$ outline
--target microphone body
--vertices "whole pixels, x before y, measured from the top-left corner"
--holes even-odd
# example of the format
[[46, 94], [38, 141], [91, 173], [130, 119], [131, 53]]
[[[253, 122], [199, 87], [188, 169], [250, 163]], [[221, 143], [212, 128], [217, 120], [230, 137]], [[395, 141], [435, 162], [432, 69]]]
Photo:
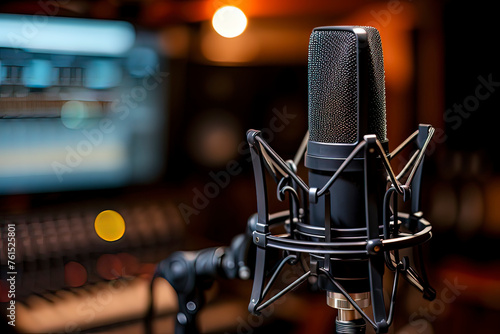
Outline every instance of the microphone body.
[[[383, 58], [380, 37], [376, 29], [369, 27], [320, 27], [314, 29], [310, 37], [309, 54], [309, 139], [305, 161], [305, 165], [309, 170], [309, 187], [321, 189], [338, 169], [365, 135], [374, 134], [387, 149], [386, 126], [385, 93]], [[316, 241], [351, 241], [367, 239], [365, 200], [365, 179], [363, 151], [361, 151], [332, 185], [328, 188], [329, 196], [324, 196], [309, 204], [309, 224], [313, 227], [326, 228], [330, 233], [305, 231]], [[339, 260], [332, 255], [331, 259], [313, 255], [320, 264], [329, 270], [333, 277], [337, 278], [349, 293], [370, 292], [367, 259], [352, 258]], [[387, 182], [380, 163], [371, 196], [375, 199], [374, 207], [381, 208]], [[340, 292], [325, 276], [320, 276], [318, 284], [322, 289], [333, 292]], [[325, 217], [325, 200], [330, 202], [329, 217]], [[378, 226], [383, 224], [380, 209], [377, 213]]]

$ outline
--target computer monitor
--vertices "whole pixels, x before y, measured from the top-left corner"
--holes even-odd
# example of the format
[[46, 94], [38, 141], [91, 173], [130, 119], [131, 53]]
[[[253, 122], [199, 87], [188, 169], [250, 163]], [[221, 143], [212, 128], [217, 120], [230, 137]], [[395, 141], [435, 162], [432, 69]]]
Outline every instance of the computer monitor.
[[168, 72], [151, 36], [137, 30], [127, 22], [27, 15], [0, 14], [0, 45], [0, 194], [28, 193], [118, 187], [151, 181], [158, 177], [164, 166], [163, 152], [167, 110]]

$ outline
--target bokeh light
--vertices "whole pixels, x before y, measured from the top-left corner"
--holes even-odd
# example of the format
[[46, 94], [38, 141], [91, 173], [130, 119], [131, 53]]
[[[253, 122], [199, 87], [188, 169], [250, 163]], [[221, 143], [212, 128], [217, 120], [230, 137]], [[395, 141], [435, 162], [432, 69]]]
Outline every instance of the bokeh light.
[[212, 24], [216, 32], [222, 36], [228, 38], [233, 38], [238, 36], [242, 34], [246, 28], [247, 24], [247, 19], [245, 15], [242, 10], [236, 7], [232, 6], [225, 6], [218, 9], [214, 14], [212, 20]]
[[10, 298], [8, 296], [9, 287], [7, 282], [3, 280], [0, 280], [0, 303], [5, 303], [9, 302]]
[[87, 282], [88, 274], [87, 276], [87, 271], [83, 265], [77, 262], [71, 261], [64, 266], [64, 270], [65, 284], [70, 287], [79, 287], [83, 285]]
[[64, 126], [69, 129], [79, 129], [85, 127], [92, 119], [97, 117], [101, 115], [102, 111], [101, 105], [97, 102], [93, 101], [82, 101], [72, 100], [64, 103], [61, 108], [61, 120]]
[[193, 119], [191, 125], [188, 129], [188, 146], [189, 152], [194, 160], [204, 166], [215, 168], [220, 168], [226, 165], [229, 160], [236, 158], [238, 151], [238, 146], [241, 141], [241, 134], [243, 131], [238, 119], [228, 111], [221, 109], [210, 109], [202, 112]]
[[96, 217], [94, 227], [96, 232], [100, 238], [106, 241], [115, 241], [119, 239], [124, 235], [125, 231], [125, 223], [123, 218], [120, 214], [115, 211], [111, 210], [105, 210]]
[[113, 254], [103, 254], [97, 259], [96, 266], [96, 270], [99, 276], [107, 280], [111, 280], [116, 279], [122, 276], [123, 270], [123, 265], [119, 257]]
[[135, 256], [128, 253], [120, 253], [116, 255], [120, 262], [121, 262], [122, 268], [122, 273], [120, 274], [125, 275], [132, 276], [139, 272], [140, 266], [141, 265], [139, 261]]

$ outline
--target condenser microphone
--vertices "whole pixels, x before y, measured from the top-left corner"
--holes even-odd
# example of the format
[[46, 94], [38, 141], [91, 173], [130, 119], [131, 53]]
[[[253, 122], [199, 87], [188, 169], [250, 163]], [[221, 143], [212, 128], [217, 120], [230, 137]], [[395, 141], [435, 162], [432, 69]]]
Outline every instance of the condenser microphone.
[[[371, 27], [320, 27], [314, 29], [310, 37], [308, 77], [309, 83], [309, 136], [305, 165], [309, 170], [309, 184], [311, 188], [322, 189], [366, 135], [374, 135], [387, 151], [385, 87], [385, 79], [381, 41], [378, 31]], [[317, 202], [311, 202], [309, 208], [309, 224], [297, 226], [298, 231], [308, 236], [312, 240], [331, 242], [353, 241], [367, 239], [365, 191], [364, 153], [361, 149], [336, 181], [323, 191], [328, 195], [319, 198]], [[326, 257], [311, 255], [361, 304], [370, 305], [369, 273], [366, 259], [356, 256], [340, 259], [334, 256]], [[382, 225], [382, 203], [387, 183], [382, 163], [378, 161], [372, 168], [379, 170], [369, 192], [378, 225]], [[318, 286], [327, 291], [327, 304], [338, 308], [343, 303], [349, 305], [338, 289], [324, 276], [319, 276]], [[340, 308], [338, 322], [352, 320], [355, 316], [354, 308]], [[329, 201], [330, 206], [329, 217], [325, 217], [325, 201]], [[384, 265], [382, 261], [378, 265], [382, 271]]]
[[[431, 238], [431, 227], [420, 211], [420, 182], [425, 151], [435, 130], [429, 125], [423, 125], [389, 154], [386, 124], [385, 79], [381, 39], [378, 31], [374, 27], [351, 26], [314, 28], [310, 37], [308, 64], [309, 96], [309, 133], [294, 160], [285, 162], [262, 137], [259, 131], [249, 129], [247, 137], [251, 150], [257, 193], [257, 213], [254, 224], [253, 241], [256, 246], [256, 257], [253, 288], [249, 306], [250, 312], [257, 313], [314, 275], [319, 287], [326, 291], [328, 305], [338, 309], [335, 327], [337, 333], [364, 333], [368, 322], [378, 333], [386, 333], [393, 320], [395, 296], [400, 274], [422, 292], [425, 298], [433, 300], [436, 292], [429, 286], [421, 258], [420, 276], [411, 266], [407, 257], [400, 258], [399, 249], [419, 246]], [[301, 262], [305, 273], [272, 297], [268, 297], [268, 292], [285, 264], [294, 265]], [[284, 200], [287, 193], [290, 204], [290, 210], [272, 215], [268, 212], [267, 170], [277, 183], [278, 200]], [[401, 171], [396, 176], [389, 162], [411, 143], [416, 143], [416, 150]], [[285, 254], [266, 284], [266, 251], [270, 248], [282, 250]], [[385, 267], [395, 273], [389, 311], [386, 313], [383, 288], [383, 278]], [[297, 174], [297, 163], [304, 154], [309, 174], [308, 185]], [[411, 213], [403, 213], [398, 211], [398, 199], [411, 200]], [[277, 234], [272, 231], [276, 225], [283, 225], [287, 234]], [[371, 318], [365, 311], [371, 304], [373, 311]], [[309, 268], [303, 266], [304, 260], [309, 257]]]
[[[277, 300], [311, 278], [325, 291], [327, 304], [339, 310], [334, 324], [336, 333], [364, 333], [369, 324], [378, 333], [387, 333], [393, 320], [398, 282], [400, 275], [422, 292], [425, 299], [435, 299], [435, 292], [429, 285], [423, 264], [421, 245], [430, 239], [432, 227], [420, 211], [420, 188], [425, 152], [434, 132], [432, 126], [423, 124], [401, 144], [389, 153], [386, 126], [384, 67], [380, 35], [375, 28], [356, 26], [316, 27], [310, 36], [309, 53], [309, 131], [293, 160], [283, 160], [262, 137], [261, 131], [249, 130], [246, 135], [252, 157], [257, 199], [257, 213], [248, 220], [248, 237], [253, 247], [245, 247], [251, 259], [251, 275], [254, 280], [248, 310], [257, 315]], [[275, 192], [279, 201], [288, 199], [290, 209], [273, 213], [269, 212], [269, 184], [270, 179], [276, 183]], [[294, 266], [300, 273], [293, 282], [276, 290], [274, 286], [285, 266]], [[394, 172], [389, 162], [411, 144], [415, 144], [415, 149], [399, 173]], [[388, 313], [384, 297], [384, 272], [386, 268], [394, 273]], [[415, 247], [414, 258], [420, 266], [418, 271], [413, 268], [408, 257], [399, 255], [399, 250]], [[310, 176], [307, 183], [296, 173], [302, 156]], [[409, 214], [398, 211], [398, 200], [411, 202]], [[281, 254], [276, 262], [276, 252], [269, 254], [270, 249]], [[372, 315], [366, 312], [371, 304]]]

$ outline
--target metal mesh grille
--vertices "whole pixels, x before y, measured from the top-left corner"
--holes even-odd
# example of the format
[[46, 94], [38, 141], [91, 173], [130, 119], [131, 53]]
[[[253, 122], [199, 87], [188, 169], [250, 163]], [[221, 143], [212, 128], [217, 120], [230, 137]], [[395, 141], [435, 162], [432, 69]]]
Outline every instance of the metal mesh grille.
[[334, 143], [352, 143], [356, 141], [357, 129], [357, 74], [356, 51], [356, 38], [353, 33], [345, 31], [314, 31], [310, 36], [309, 53], [309, 120], [310, 140], [319, 142]]
[[362, 27], [368, 32], [368, 42], [370, 51], [369, 74], [370, 81], [369, 86], [369, 100], [370, 102], [368, 118], [368, 128], [369, 134], [376, 134], [379, 140], [383, 142], [387, 140], [386, 125], [386, 110], [385, 87], [385, 74], [383, 60], [382, 44], [378, 31], [372, 27]]
[[[309, 48], [309, 120], [310, 140], [318, 142], [333, 143], [356, 143], [357, 137], [358, 121], [357, 117], [358, 95], [358, 78], [356, 37], [353, 32], [340, 30], [316, 30], [311, 34]], [[377, 135], [380, 141], [386, 141], [385, 96], [385, 92], [383, 60], [380, 37], [376, 28], [364, 27], [368, 34], [368, 45], [370, 49], [369, 74], [369, 92], [368, 133]]]

